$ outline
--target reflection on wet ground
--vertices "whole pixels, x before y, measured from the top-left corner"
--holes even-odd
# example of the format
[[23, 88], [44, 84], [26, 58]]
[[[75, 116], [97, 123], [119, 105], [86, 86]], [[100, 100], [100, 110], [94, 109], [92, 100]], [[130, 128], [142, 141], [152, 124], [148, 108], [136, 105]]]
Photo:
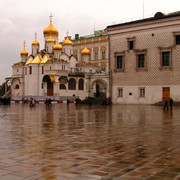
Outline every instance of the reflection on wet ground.
[[35, 108], [31, 108], [27, 105], [19, 104], [13, 104], [10, 106], [0, 106], [0, 180], [56, 180], [86, 180], [109, 179], [141, 179], [154, 180], [164, 179], [168, 180], [173, 179], [179, 179], [180, 175], [180, 107], [175, 107], [172, 112], [163, 112], [162, 107], [135, 105], [90, 106], [80, 106], [61, 104], [53, 104], [51, 108], [46, 108], [44, 104], [38, 104]]

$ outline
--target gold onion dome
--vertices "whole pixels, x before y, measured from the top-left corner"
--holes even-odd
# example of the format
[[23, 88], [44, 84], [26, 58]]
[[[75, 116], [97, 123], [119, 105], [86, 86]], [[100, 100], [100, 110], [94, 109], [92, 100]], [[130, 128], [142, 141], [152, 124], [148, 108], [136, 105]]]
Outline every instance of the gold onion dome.
[[51, 21], [50, 22], [49, 26], [44, 29], [43, 32], [44, 36], [50, 36], [50, 35], [54, 36], [58, 36], [58, 31], [53, 25]]
[[86, 46], [85, 47], [81, 52], [81, 55], [90, 55], [90, 51], [88, 50]]
[[34, 44], [35, 46], [39, 46], [39, 42], [37, 40], [37, 33], [35, 32], [34, 36], [35, 34], [35, 39], [32, 43], [32, 47]]
[[39, 46], [39, 42], [35, 39], [36, 40], [32, 42], [32, 46], [33, 45]]
[[66, 38], [62, 44], [64, 46], [72, 46], [72, 42], [70, 41], [68, 37], [66, 37]]
[[55, 40], [50, 36], [46, 41], [46, 43], [55, 43]]
[[28, 56], [28, 51], [25, 50], [25, 46], [24, 48], [21, 52], [21, 54], [20, 52], [21, 56]]
[[53, 50], [62, 50], [62, 48], [61, 44], [59, 44], [58, 40], [57, 43], [53, 46]]

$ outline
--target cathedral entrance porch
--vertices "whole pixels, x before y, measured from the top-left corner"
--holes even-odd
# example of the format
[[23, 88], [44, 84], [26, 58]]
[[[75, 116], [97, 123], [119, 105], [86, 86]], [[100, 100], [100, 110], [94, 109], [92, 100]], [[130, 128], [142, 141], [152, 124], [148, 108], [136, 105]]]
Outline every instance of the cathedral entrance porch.
[[42, 86], [45, 88], [46, 96], [53, 96], [54, 94], [54, 87], [53, 89], [55, 80], [54, 76], [50, 75], [45, 75], [43, 78], [43, 85], [44, 85], [46, 86]]
[[107, 85], [105, 81], [103, 80], [94, 80], [96, 81], [92, 82], [91, 87], [90, 86], [92, 93], [93, 91], [93, 96], [97, 98], [106, 98], [107, 97], [106, 92], [107, 94]]

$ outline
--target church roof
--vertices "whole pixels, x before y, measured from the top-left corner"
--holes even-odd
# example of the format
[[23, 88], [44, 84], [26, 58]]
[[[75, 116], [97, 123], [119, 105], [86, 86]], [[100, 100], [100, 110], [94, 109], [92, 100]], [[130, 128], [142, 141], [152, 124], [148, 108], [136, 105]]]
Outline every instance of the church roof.
[[41, 62], [41, 58], [38, 54], [31, 63], [32, 64], [39, 64]]
[[155, 17], [145, 18], [147, 19], [142, 19], [134, 21], [124, 23], [112, 25], [107, 26], [106, 30], [107, 29], [115, 27], [118, 27], [128, 25], [141, 23], [151, 21], [155, 21], [161, 19], [165, 19], [173, 17], [180, 16], [180, 11], [172, 13], [166, 15], [160, 12], [158, 12], [153, 16]]
[[42, 64], [47, 62], [49, 59], [50, 58], [46, 55], [45, 55], [40, 63], [42, 63]]
[[15, 62], [13, 66], [24, 66], [25, 64], [25, 62], [17, 62], [16, 64]]

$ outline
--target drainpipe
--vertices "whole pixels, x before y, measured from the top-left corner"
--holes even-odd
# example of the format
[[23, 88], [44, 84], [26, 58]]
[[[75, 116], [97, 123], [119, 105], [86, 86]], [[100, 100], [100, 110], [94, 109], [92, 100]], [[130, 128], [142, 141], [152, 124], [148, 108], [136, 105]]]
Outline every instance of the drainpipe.
[[108, 54], [109, 58], [108, 56], [109, 62], [108, 64], [109, 68], [109, 92], [110, 96], [109, 94], [110, 100], [110, 104], [112, 104], [112, 72], [111, 67], [110, 63], [111, 65], [110, 61], [111, 63], [110, 59], [111, 55], [110, 57], [110, 51], [111, 53], [110, 49], [111, 45], [110, 47], [110, 37], [108, 34], [108, 39], [109, 45], [108, 49], [109, 53]]

